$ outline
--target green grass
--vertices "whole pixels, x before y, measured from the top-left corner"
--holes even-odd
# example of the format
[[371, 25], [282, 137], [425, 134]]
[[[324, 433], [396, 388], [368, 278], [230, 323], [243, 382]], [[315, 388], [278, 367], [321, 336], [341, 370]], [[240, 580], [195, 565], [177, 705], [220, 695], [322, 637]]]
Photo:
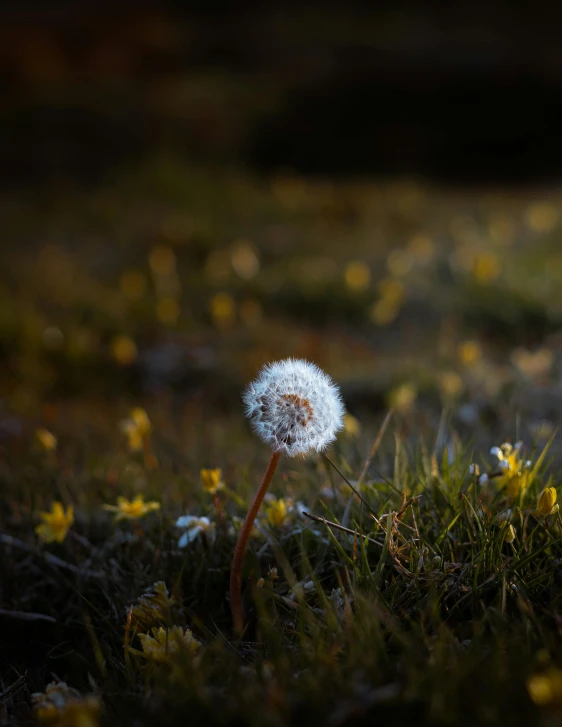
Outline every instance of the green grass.
[[[510, 193], [448, 192], [420, 184], [329, 183], [289, 175], [261, 180], [238, 168], [200, 168], [179, 157], [156, 153], [90, 190], [53, 185], [29, 195], [7, 193], [2, 247], [9, 264], [0, 270], [0, 723], [32, 724], [31, 696], [59, 677], [81, 693], [100, 696], [103, 724], [210, 724], [403, 724], [556, 724], [562, 709], [560, 619], [561, 521], [535, 515], [538, 494], [561, 480], [559, 437], [549, 442], [561, 414], [558, 328], [562, 320], [559, 191]], [[241, 641], [233, 638], [228, 597], [229, 569], [236, 537], [235, 518], [243, 517], [270, 455], [244, 423], [239, 392], [264, 362], [289, 356], [313, 359], [341, 385], [346, 405], [363, 425], [358, 437], [343, 433], [325, 458], [281, 461], [271, 492], [301, 504], [313, 519], [293, 511], [283, 525], [271, 528], [262, 514], [260, 539], [252, 539], [244, 572], [247, 628]], [[184, 655], [170, 665], [147, 662], [129, 608], [157, 582], [164, 582], [173, 601], [160, 615], [162, 626], [190, 628], [202, 645], [195, 660]], [[511, 503], [495, 477], [482, 488], [468, 472], [472, 461], [488, 472], [495, 465], [489, 449], [507, 439], [522, 439], [537, 470], [522, 497]], [[142, 455], [129, 451], [119, 424], [136, 405], [149, 411], [157, 468], [147, 467]], [[54, 500], [74, 506], [76, 520], [64, 542], [43, 545], [33, 529]], [[210, 517], [216, 524], [214, 543], [199, 539], [179, 550], [175, 520], [186, 513]], [[115, 523], [103, 506], [140, 493], [162, 507], [139, 521]], [[219, 494], [224, 520], [200, 480], [199, 469], [221, 467], [228, 490]], [[364, 477], [359, 479], [390, 403], [397, 410]], [[541, 707], [530, 698], [528, 679], [544, 673], [551, 690]], [[56, 451], [44, 452], [34, 434], [44, 426], [59, 439]], [[235, 261], [236, 251], [249, 249], [260, 264], [253, 274]], [[348, 263], [367, 271], [367, 285], [350, 286]], [[153, 256], [158, 249], [173, 260], [171, 271], [159, 272]], [[133, 272], [142, 289], [131, 295], [122, 275]], [[503, 519], [509, 508], [516, 538], [508, 543]], [[227, 293], [232, 309], [221, 319], [216, 306]], [[161, 302], [171, 298], [173, 316], [162, 315]]]
[[[245, 513], [226, 492], [220, 495], [226, 515], [222, 524], [209, 494], [203, 492], [195, 469], [183, 467], [178, 443], [160, 442], [157, 426], [154, 438], [160, 468], [146, 471], [141, 458], [115, 443], [111, 448], [66, 440], [56, 453], [34, 451], [32, 445], [12, 454], [2, 473], [2, 608], [50, 618], [30, 622], [8, 614], [2, 644], [4, 702], [9, 716], [28, 720], [30, 692], [43, 691], [53, 674], [81, 692], [101, 695], [106, 724], [181, 724], [188, 719], [213, 723], [288, 724], [303, 720], [315, 724], [359, 724], [378, 719], [397, 725], [413, 719], [422, 724], [538, 724], [542, 713], [530, 700], [525, 683], [531, 675], [561, 661], [559, 636], [561, 531], [558, 515], [546, 521], [535, 514], [537, 497], [549, 478], [548, 456], [541, 460], [534, 480], [511, 508], [516, 540], [505, 542], [506, 529], [496, 517], [507, 508], [506, 495], [493, 484], [478, 486], [467, 470], [473, 453], [461, 445], [430, 454], [421, 443], [394, 436], [391, 425], [357, 493], [347, 483], [356, 484], [372, 432], [364, 432], [358, 441], [343, 433], [328, 459], [285, 460], [274, 480], [273, 493], [291, 496], [324, 522], [292, 511], [283, 525], [273, 528], [261, 517], [262, 538], [252, 539], [244, 570], [247, 626], [241, 641], [232, 636], [228, 598], [229, 569], [235, 538], [228, 521]], [[182, 653], [168, 664], [153, 664], [144, 657], [136, 631], [149, 629], [149, 621], [126, 627], [128, 608], [157, 581], [164, 581], [174, 602], [159, 611], [153, 625], [189, 627], [202, 645], [195, 661]], [[261, 474], [262, 446], [230, 421], [224, 423], [221, 459], [229, 489], [247, 502]], [[76, 504], [76, 523], [63, 543], [40, 546], [33, 530], [37, 511], [53, 499]], [[139, 491], [162, 502], [162, 510], [140, 520], [114, 523], [101, 504]], [[210, 516], [217, 524], [215, 542], [197, 539], [184, 550], [178, 549], [175, 519], [187, 511]], [[245, 447], [253, 452], [246, 462], [236, 454]], [[354, 536], [335, 527], [343, 522]], [[276, 566], [278, 580], [267, 575]]]

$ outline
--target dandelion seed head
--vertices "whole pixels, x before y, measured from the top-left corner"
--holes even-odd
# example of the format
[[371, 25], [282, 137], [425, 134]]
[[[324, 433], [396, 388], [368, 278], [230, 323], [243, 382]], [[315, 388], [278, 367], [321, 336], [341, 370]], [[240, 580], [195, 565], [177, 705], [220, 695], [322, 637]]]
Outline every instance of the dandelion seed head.
[[339, 389], [325, 373], [314, 364], [300, 359], [286, 359], [265, 366], [255, 380], [248, 386], [243, 396], [246, 413], [257, 435], [275, 450], [292, 457], [305, 454], [311, 450], [322, 451], [335, 439], [337, 432], [343, 428], [344, 407]]

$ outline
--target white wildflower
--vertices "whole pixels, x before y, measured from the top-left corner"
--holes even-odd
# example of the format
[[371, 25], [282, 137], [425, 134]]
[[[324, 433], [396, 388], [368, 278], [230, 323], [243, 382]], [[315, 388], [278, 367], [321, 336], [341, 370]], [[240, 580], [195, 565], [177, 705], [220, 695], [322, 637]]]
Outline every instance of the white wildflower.
[[178, 547], [183, 548], [194, 540], [202, 533], [209, 541], [213, 542], [215, 537], [215, 523], [211, 522], [207, 517], [181, 516], [176, 522], [176, 527], [183, 528], [187, 531], [183, 533], [178, 542]]
[[314, 364], [298, 359], [288, 359], [265, 366], [255, 381], [250, 384], [243, 395], [246, 413], [257, 435], [274, 450], [290, 456], [304, 455], [311, 450], [322, 451], [335, 439], [337, 432], [343, 428], [343, 418], [345, 411], [339, 390], [329, 377]]

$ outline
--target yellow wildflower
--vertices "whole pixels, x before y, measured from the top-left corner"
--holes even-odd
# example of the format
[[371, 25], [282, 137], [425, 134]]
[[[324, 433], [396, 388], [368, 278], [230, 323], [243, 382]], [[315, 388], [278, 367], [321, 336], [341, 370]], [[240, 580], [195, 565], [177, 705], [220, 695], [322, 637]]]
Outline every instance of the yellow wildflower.
[[278, 499], [271, 496], [265, 504], [265, 513], [269, 524], [274, 527], [279, 527], [283, 525], [287, 518], [290, 509], [293, 503], [283, 498]]
[[559, 507], [556, 503], [557, 495], [556, 489], [553, 487], [547, 487], [541, 494], [538, 500], [537, 506], [537, 510], [539, 514], [545, 517], [554, 514], [558, 511]]
[[371, 280], [371, 273], [369, 268], [365, 262], [359, 260], [355, 260], [348, 263], [345, 269], [345, 281], [347, 286], [352, 290], [356, 292], [360, 292], [364, 291], [369, 287]]
[[134, 362], [138, 354], [138, 350], [135, 342], [129, 337], [125, 335], [117, 335], [112, 339], [111, 346], [112, 355], [119, 365], [128, 366]]
[[532, 701], [539, 706], [543, 706], [549, 704], [562, 701], [562, 670], [552, 667], [543, 673], [531, 676], [527, 681], [527, 690]]
[[438, 375], [438, 385], [444, 397], [456, 398], [462, 393], [464, 386], [461, 376], [456, 371], [444, 371]]
[[34, 693], [32, 697], [34, 709], [39, 723], [54, 727], [97, 727], [99, 723], [99, 716], [101, 709], [100, 699], [94, 695], [81, 696], [78, 691], [71, 688], [64, 682], [52, 682], [46, 688], [44, 693]]
[[259, 259], [254, 248], [249, 241], [243, 240], [238, 240], [233, 244], [231, 258], [231, 264], [236, 273], [244, 280], [250, 280], [256, 276], [259, 271], [260, 265]]
[[559, 222], [559, 213], [555, 205], [547, 201], [538, 201], [531, 204], [525, 211], [525, 222], [527, 226], [532, 232], [539, 233], [547, 233], [553, 230]]
[[136, 426], [132, 419], [126, 419], [121, 422], [120, 425], [121, 430], [127, 435], [127, 442], [129, 450], [134, 452], [142, 450], [143, 446], [143, 437], [137, 425]]
[[200, 474], [203, 483], [203, 487], [205, 491], [211, 494], [215, 494], [219, 490], [224, 488], [224, 483], [222, 480], [222, 469], [217, 468], [215, 469], [201, 469]]
[[35, 533], [44, 538], [47, 543], [56, 541], [62, 544], [69, 530], [74, 521], [73, 506], [69, 506], [66, 512], [61, 502], [54, 502], [51, 511], [41, 511], [39, 514], [43, 522], [35, 528]]
[[179, 626], [175, 626], [169, 629], [160, 627], [151, 629], [152, 636], [149, 634], [139, 634], [144, 655], [150, 660], [159, 663], [166, 663], [174, 656], [183, 651], [187, 653], [194, 654], [201, 648], [201, 642], [197, 640], [189, 629], [184, 630]]
[[42, 428], [36, 431], [36, 438], [39, 443], [45, 451], [54, 451], [57, 446], [57, 440], [56, 436], [46, 429]]
[[171, 296], [164, 296], [158, 302], [156, 308], [156, 316], [163, 324], [174, 324], [178, 319], [181, 313], [181, 307], [177, 300]]
[[160, 503], [155, 501], [145, 502], [143, 495], [137, 495], [134, 500], [128, 500], [123, 497], [117, 497], [117, 505], [110, 505], [106, 504], [103, 506], [105, 510], [116, 513], [115, 522], [125, 519], [138, 519], [153, 511], [160, 509]]
[[130, 414], [130, 418], [136, 426], [142, 436], [150, 433], [152, 426], [149, 418], [147, 413], [142, 407], [136, 407], [131, 410]]
[[359, 435], [361, 428], [359, 421], [352, 415], [348, 413], [344, 417], [344, 428], [346, 433], [350, 436], [354, 437]]
[[174, 272], [176, 265], [176, 259], [175, 254], [172, 248], [166, 245], [158, 245], [151, 250], [149, 256], [149, 264], [155, 274], [163, 276], [168, 275]]
[[128, 300], [135, 301], [142, 299], [146, 290], [146, 280], [144, 274], [139, 270], [131, 269], [124, 272], [121, 277], [119, 285], [122, 293]]
[[457, 350], [457, 354], [461, 362], [466, 366], [471, 366], [477, 363], [482, 357], [482, 349], [479, 343], [473, 340], [466, 340], [458, 344]]
[[391, 407], [402, 414], [410, 411], [414, 405], [418, 394], [417, 387], [412, 383], [406, 382], [393, 389], [388, 396]]
[[511, 543], [515, 540], [516, 536], [516, 532], [514, 526], [505, 521], [502, 523], [502, 527], [505, 533], [504, 538], [505, 542]]
[[474, 263], [473, 274], [479, 283], [486, 284], [496, 279], [499, 275], [501, 271], [501, 263], [500, 259], [495, 253], [488, 251], [477, 256]]
[[128, 442], [128, 446], [131, 451], [139, 451], [143, 448], [143, 444], [150, 433], [152, 428], [150, 420], [146, 411], [140, 407], [132, 409], [128, 418], [121, 421], [120, 426], [121, 430], [126, 434]]
[[529, 470], [531, 465], [531, 461], [524, 461], [520, 454], [522, 442], [519, 442], [514, 445], [507, 443], [502, 444], [501, 447], [496, 447], [492, 448], [491, 453], [498, 458], [498, 464], [503, 473], [497, 480], [498, 486], [505, 489], [510, 498], [516, 498], [521, 491], [526, 489], [529, 481]]
[[232, 296], [226, 292], [219, 292], [209, 301], [209, 310], [214, 323], [219, 329], [226, 329], [230, 327], [235, 323], [236, 317], [236, 305]]
[[166, 621], [171, 608], [175, 602], [173, 598], [169, 596], [167, 588], [163, 581], [159, 581], [141, 595], [138, 599], [136, 604], [130, 608], [130, 619], [132, 624], [139, 630], [146, 631], [150, 627]]

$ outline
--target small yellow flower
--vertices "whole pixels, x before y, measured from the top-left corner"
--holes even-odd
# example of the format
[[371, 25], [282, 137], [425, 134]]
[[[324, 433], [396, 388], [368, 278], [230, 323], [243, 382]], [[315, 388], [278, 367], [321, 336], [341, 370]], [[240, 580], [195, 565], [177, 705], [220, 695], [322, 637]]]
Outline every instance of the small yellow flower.
[[174, 598], [170, 597], [166, 586], [163, 581], [159, 581], [141, 595], [138, 599], [135, 605], [130, 608], [130, 620], [132, 625], [139, 631], [146, 631], [151, 627], [165, 622], [171, 608], [175, 602]]
[[36, 693], [32, 694], [33, 705], [38, 721], [42, 724], [54, 727], [97, 727], [99, 723], [99, 715], [101, 711], [101, 704], [99, 698], [95, 695], [89, 695], [82, 697], [79, 692], [71, 688], [65, 682], [52, 682], [46, 688], [45, 693]]
[[42, 428], [36, 431], [36, 438], [39, 443], [45, 451], [54, 451], [57, 446], [57, 440], [56, 436], [46, 429]]
[[553, 487], [547, 487], [541, 494], [538, 500], [537, 506], [537, 510], [539, 514], [546, 517], [547, 516], [556, 513], [559, 509], [556, 503], [557, 495], [556, 489]]
[[532, 701], [539, 706], [544, 706], [556, 702], [562, 702], [562, 670], [552, 667], [545, 672], [531, 676], [527, 681], [527, 690]]
[[495, 253], [487, 251], [477, 256], [474, 263], [473, 274], [479, 283], [485, 284], [489, 283], [497, 278], [501, 271], [501, 262], [499, 257]]
[[125, 419], [120, 424], [121, 429], [127, 437], [127, 444], [130, 451], [135, 452], [142, 450], [143, 446], [143, 437], [138, 427], [132, 419]]
[[236, 317], [236, 304], [232, 296], [226, 292], [219, 292], [209, 301], [209, 310], [214, 323], [219, 329], [224, 330], [230, 327], [235, 323]]
[[506, 543], [511, 543], [515, 540], [516, 536], [516, 532], [514, 527], [511, 523], [503, 522], [502, 527], [505, 532], [504, 539]]
[[292, 502], [283, 498], [277, 499], [271, 496], [265, 504], [265, 513], [269, 524], [274, 527], [279, 527], [283, 525], [287, 518]]
[[160, 509], [160, 503], [155, 501], [145, 502], [143, 495], [137, 495], [134, 500], [128, 500], [123, 497], [117, 497], [117, 505], [110, 505], [106, 504], [103, 506], [105, 510], [116, 513], [115, 522], [125, 519], [138, 519], [153, 511]]
[[45, 542], [63, 542], [70, 528], [74, 521], [73, 506], [69, 506], [65, 514], [64, 506], [59, 502], [54, 502], [51, 511], [41, 511], [39, 514], [42, 521], [35, 529], [36, 534], [44, 538]]
[[142, 407], [136, 407], [131, 410], [130, 414], [130, 418], [137, 428], [141, 435], [145, 435], [149, 434], [152, 428], [150, 420], [147, 413]]
[[351, 414], [347, 413], [344, 417], [344, 427], [345, 431], [349, 436], [354, 437], [358, 436], [361, 430], [361, 426], [358, 420]]
[[138, 354], [138, 350], [134, 341], [129, 337], [125, 335], [119, 335], [114, 337], [111, 343], [111, 349], [113, 357], [119, 365], [128, 366], [134, 362]]
[[345, 280], [346, 284], [352, 291], [359, 292], [365, 291], [369, 287], [371, 280], [371, 273], [369, 268], [365, 262], [359, 260], [355, 260], [348, 263], [345, 269]]
[[132, 409], [128, 418], [121, 421], [120, 426], [121, 430], [126, 434], [128, 442], [128, 446], [131, 451], [138, 451], [142, 450], [144, 441], [150, 433], [152, 428], [150, 420], [146, 412], [143, 408], [137, 407]]
[[498, 464], [503, 473], [500, 477], [497, 478], [497, 483], [500, 488], [505, 488], [507, 493], [510, 498], [514, 498], [518, 496], [520, 492], [526, 490], [529, 480], [529, 472], [531, 465], [531, 461], [524, 461], [521, 456], [521, 452], [522, 442], [517, 442], [514, 446], [509, 443], [505, 443], [498, 447], [492, 448], [491, 453], [498, 458]]
[[418, 394], [417, 387], [412, 383], [407, 382], [400, 385], [391, 391], [388, 396], [391, 407], [401, 413], [406, 413], [410, 411], [414, 405]]
[[219, 490], [224, 488], [224, 483], [222, 480], [222, 469], [218, 468], [214, 469], [201, 469], [200, 474], [202, 481], [204, 490], [210, 494], [214, 494]]
[[456, 398], [463, 392], [464, 386], [461, 376], [456, 371], [444, 371], [438, 375], [438, 385], [442, 393], [445, 397]]
[[197, 640], [189, 629], [184, 630], [179, 626], [175, 626], [169, 629], [160, 627], [151, 629], [152, 636], [149, 634], [139, 634], [144, 655], [150, 660], [159, 663], [166, 663], [174, 656], [183, 651], [194, 655], [201, 648], [201, 642]]
[[466, 340], [458, 344], [457, 350], [457, 354], [462, 364], [466, 366], [471, 366], [477, 363], [482, 357], [482, 349], [479, 343], [473, 340]]

